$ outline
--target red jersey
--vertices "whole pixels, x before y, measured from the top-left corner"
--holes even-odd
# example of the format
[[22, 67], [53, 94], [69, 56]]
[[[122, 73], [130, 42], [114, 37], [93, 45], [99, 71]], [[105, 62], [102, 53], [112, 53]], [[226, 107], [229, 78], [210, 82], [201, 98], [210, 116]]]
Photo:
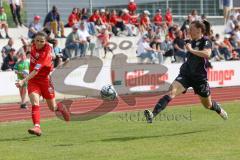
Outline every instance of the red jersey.
[[105, 15], [101, 15], [99, 16], [101, 19], [102, 23], [105, 23], [103, 24], [107, 23], [107, 17]]
[[123, 14], [121, 18], [122, 18], [124, 24], [129, 24], [131, 17], [130, 15], [125, 13], [126, 14]]
[[92, 14], [94, 15], [90, 16], [89, 21], [92, 22], [96, 22], [98, 18], [99, 20], [100, 16], [97, 14]]
[[154, 24], [160, 25], [162, 22], [162, 16], [158, 14], [156, 14], [153, 19]]
[[68, 18], [68, 23], [69, 27], [71, 27], [78, 22], [78, 18], [77, 14], [73, 13], [71, 13]]
[[52, 48], [47, 42], [44, 47], [42, 49], [38, 50], [37, 51], [36, 47], [34, 43], [31, 48], [30, 61], [30, 72], [32, 72], [34, 70], [38, 71], [37, 75], [34, 76], [31, 80], [47, 79], [50, 77], [48, 77], [50, 73], [53, 69], [52, 56]]
[[140, 20], [140, 24], [141, 24], [144, 25], [142, 24], [148, 25], [149, 23], [149, 18], [145, 16], [141, 16]]
[[171, 25], [172, 23], [172, 16], [171, 12], [166, 12], [165, 19], [168, 25]]
[[112, 15], [110, 18], [110, 24], [115, 25], [116, 25], [117, 21], [117, 16], [116, 15]]
[[130, 2], [128, 5], [128, 10], [131, 12], [133, 12], [137, 10], [137, 4], [134, 2]]

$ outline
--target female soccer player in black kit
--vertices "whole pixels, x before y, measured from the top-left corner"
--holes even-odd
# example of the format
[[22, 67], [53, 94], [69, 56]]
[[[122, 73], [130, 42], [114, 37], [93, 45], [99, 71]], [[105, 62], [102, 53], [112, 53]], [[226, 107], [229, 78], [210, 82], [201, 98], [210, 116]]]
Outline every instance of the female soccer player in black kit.
[[210, 58], [211, 52], [211, 46], [212, 48], [211, 42], [206, 35], [210, 34], [210, 25], [205, 24], [200, 21], [193, 21], [190, 26], [190, 31], [191, 41], [186, 42], [186, 48], [188, 52], [188, 57], [186, 62], [181, 66], [179, 75], [176, 78], [171, 85], [167, 94], [162, 97], [155, 106], [154, 111], [144, 110], [144, 114], [148, 123], [152, 123], [154, 117], [158, 114], [165, 109], [169, 102], [175, 97], [181, 94], [186, 92], [189, 87], [192, 87], [194, 91], [199, 97], [203, 106], [208, 109], [215, 111], [225, 120], [229, 119], [228, 118], [227, 113], [222, 109], [220, 105], [211, 99], [210, 88], [207, 79], [207, 72], [206, 67], [207, 69], [208, 58]]

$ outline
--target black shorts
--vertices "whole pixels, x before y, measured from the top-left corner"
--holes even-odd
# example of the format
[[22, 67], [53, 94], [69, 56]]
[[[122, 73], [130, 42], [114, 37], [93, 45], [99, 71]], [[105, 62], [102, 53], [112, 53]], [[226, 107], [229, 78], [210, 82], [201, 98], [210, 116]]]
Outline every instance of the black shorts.
[[196, 77], [185, 76], [181, 74], [179, 74], [176, 78], [175, 80], [182, 84], [185, 89], [187, 89], [182, 93], [186, 93], [186, 92], [189, 87], [192, 87], [195, 93], [196, 94], [197, 94], [202, 97], [206, 97], [205, 98], [210, 96], [211, 92], [210, 91], [209, 82], [208, 84], [207, 79], [200, 79]]

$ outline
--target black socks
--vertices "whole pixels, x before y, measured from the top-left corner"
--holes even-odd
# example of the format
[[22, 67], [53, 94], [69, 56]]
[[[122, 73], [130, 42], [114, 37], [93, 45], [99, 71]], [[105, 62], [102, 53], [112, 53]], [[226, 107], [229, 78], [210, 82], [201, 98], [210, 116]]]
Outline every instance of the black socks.
[[215, 111], [219, 114], [221, 113], [221, 107], [218, 105], [220, 104], [218, 104], [214, 101], [212, 101], [212, 107], [209, 109]]
[[155, 106], [154, 111], [153, 109], [153, 113], [154, 117], [163, 110], [165, 109], [168, 104], [172, 99], [170, 96], [166, 95], [164, 96], [163, 96]]

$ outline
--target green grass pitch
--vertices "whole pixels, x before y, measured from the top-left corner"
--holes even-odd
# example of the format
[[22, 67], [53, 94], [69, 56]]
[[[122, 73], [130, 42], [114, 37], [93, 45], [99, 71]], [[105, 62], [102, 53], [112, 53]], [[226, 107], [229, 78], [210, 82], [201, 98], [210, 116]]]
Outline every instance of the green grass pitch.
[[240, 160], [240, 111], [239, 102], [225, 103], [223, 106], [229, 115], [229, 120], [225, 121], [220, 118], [216, 113], [205, 109], [199, 105], [182, 107], [174, 107], [166, 109], [151, 125], [145, 123], [142, 112], [116, 113], [111, 113], [96, 119], [84, 122], [71, 122], [67, 124], [63, 121], [56, 118], [52, 119], [43, 120], [41, 125], [43, 132], [42, 137], [36, 137], [28, 134], [27, 129], [32, 126], [31, 121], [27, 121], [4, 123], [0, 123], [0, 160], [145, 160], [236, 160]]

